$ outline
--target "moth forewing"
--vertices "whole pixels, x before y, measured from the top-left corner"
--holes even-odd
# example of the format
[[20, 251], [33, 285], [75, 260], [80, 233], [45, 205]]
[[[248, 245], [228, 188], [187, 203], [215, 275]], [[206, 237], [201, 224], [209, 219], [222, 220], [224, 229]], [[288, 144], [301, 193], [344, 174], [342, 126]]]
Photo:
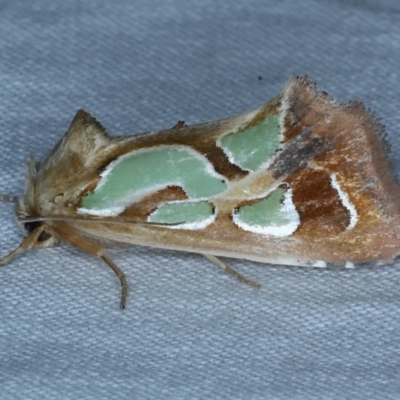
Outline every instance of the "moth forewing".
[[360, 102], [340, 105], [317, 92], [315, 86], [303, 76], [289, 81], [277, 97], [253, 111], [232, 118], [191, 126], [180, 123], [170, 129], [125, 137], [111, 138], [97, 121], [84, 111], [78, 111], [68, 131], [45, 160], [39, 164], [31, 162], [24, 194], [19, 201], [17, 216], [27, 229], [32, 231], [19, 248], [2, 260], [7, 262], [16, 254], [31, 247], [50, 245], [63, 241], [101, 258], [114, 270], [122, 284], [121, 307], [126, 303], [127, 287], [124, 274], [105, 253], [112, 243], [127, 243], [200, 253], [245, 283], [253, 284], [215, 257], [225, 256], [279, 264], [324, 266], [330, 264], [349, 266], [358, 263], [391, 261], [400, 251], [399, 241], [400, 189], [390, 170], [381, 128]]

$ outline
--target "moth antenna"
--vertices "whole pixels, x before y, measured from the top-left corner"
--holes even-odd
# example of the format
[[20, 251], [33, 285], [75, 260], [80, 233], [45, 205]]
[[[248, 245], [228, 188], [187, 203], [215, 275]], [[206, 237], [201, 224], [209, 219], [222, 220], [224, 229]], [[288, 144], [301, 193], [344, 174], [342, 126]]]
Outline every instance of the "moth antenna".
[[40, 235], [43, 231], [45, 227], [41, 226], [34, 230], [30, 235], [25, 238], [22, 242], [16, 249], [12, 251], [6, 256], [1, 259], [0, 260], [0, 266], [2, 266], [10, 262], [14, 257], [23, 252], [26, 250], [30, 249], [35, 246]]
[[53, 221], [61, 221], [90, 222], [99, 222], [103, 223], [116, 224], [137, 224], [141, 225], [164, 226], [175, 226], [184, 223], [184, 221], [176, 223], [163, 223], [143, 221], [132, 220], [122, 219], [113, 219], [113, 220], [105, 218], [96, 218], [65, 216], [43, 216], [39, 217], [29, 217], [17, 218], [20, 223], [38, 222]]
[[0, 201], [5, 201], [17, 203], [18, 201], [18, 197], [16, 196], [4, 195], [0, 195]]

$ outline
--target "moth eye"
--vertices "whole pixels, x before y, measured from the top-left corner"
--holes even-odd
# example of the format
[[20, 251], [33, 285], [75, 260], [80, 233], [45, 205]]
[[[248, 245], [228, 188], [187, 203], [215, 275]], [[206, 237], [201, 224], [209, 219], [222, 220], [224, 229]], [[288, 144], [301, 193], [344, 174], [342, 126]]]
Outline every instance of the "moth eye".
[[41, 225], [41, 222], [36, 221], [34, 222], [28, 222], [24, 223], [24, 227], [27, 233], [30, 234], [32, 232]]
[[[24, 227], [27, 233], [29, 234], [34, 231], [34, 230], [40, 226], [41, 226], [41, 222], [37, 221], [33, 222], [28, 222], [24, 224]], [[38, 242], [42, 242], [46, 241], [52, 237], [48, 233], [44, 231], [39, 235]]]

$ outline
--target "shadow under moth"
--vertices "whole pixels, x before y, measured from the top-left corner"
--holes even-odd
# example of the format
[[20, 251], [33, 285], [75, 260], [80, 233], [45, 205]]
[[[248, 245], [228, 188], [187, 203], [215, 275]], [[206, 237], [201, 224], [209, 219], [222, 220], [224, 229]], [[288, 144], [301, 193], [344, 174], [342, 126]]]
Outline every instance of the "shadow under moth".
[[1, 196], [2, 200], [16, 201], [17, 220], [28, 234], [19, 247], [0, 261], [4, 265], [22, 251], [35, 247], [49, 247], [63, 241], [105, 261], [119, 277], [122, 287], [121, 308], [125, 307], [127, 292], [126, 276], [109, 257], [107, 251], [117, 243], [125, 243], [199, 253], [243, 282], [255, 286], [259, 284], [246, 279], [218, 258], [226, 256], [273, 264], [309, 266], [343, 265], [349, 268], [358, 263], [383, 263], [392, 261], [400, 252], [400, 189], [390, 170], [382, 128], [359, 101], [341, 105], [330, 99], [305, 77], [290, 79], [278, 96], [255, 110], [235, 117], [186, 127], [181, 121], [171, 129], [123, 137], [110, 137], [101, 125], [84, 110], [78, 111], [66, 134], [42, 162], [30, 160], [24, 193], [21, 197]]

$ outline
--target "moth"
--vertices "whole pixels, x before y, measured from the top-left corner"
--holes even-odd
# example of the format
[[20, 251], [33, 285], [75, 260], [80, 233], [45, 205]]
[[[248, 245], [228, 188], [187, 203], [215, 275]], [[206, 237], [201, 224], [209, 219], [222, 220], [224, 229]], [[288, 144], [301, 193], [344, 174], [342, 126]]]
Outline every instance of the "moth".
[[359, 101], [341, 105], [330, 99], [305, 77], [297, 77], [289, 80], [279, 95], [253, 111], [231, 118], [190, 126], [179, 123], [171, 129], [123, 137], [110, 137], [102, 126], [85, 111], [79, 110], [65, 135], [42, 162], [30, 161], [23, 196], [2, 196], [2, 200], [16, 201], [16, 219], [28, 234], [19, 247], [0, 261], [4, 265], [23, 250], [53, 246], [63, 241], [105, 261], [120, 279], [122, 290], [120, 307], [124, 309], [127, 296], [127, 284], [125, 276], [107, 253], [115, 244], [124, 243], [199, 253], [247, 284], [257, 286], [256, 282], [249, 281], [217, 257], [231, 257], [273, 264], [308, 266], [342, 265], [350, 267], [357, 263], [384, 263], [392, 261], [400, 252], [400, 189], [390, 170], [382, 127]]

